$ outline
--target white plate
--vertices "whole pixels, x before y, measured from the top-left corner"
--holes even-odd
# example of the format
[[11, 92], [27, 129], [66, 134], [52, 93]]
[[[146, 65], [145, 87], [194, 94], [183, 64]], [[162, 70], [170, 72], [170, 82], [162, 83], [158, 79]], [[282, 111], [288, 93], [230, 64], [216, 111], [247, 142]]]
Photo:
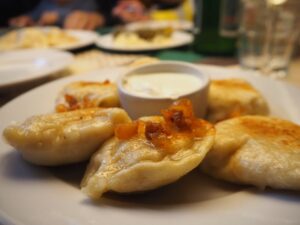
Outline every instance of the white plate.
[[[21, 159], [18, 153], [1, 140], [0, 145], [0, 223], [6, 224], [29, 225], [94, 225], [98, 224], [109, 225], [130, 225], [137, 224], [141, 225], [166, 224], [180, 225], [184, 224], [191, 225], [231, 225], [235, 224], [244, 225], [299, 225], [300, 217], [300, 196], [294, 192], [277, 191], [271, 190], [260, 191], [254, 188], [248, 188], [217, 181], [200, 174], [196, 171], [186, 176], [174, 184], [167, 186], [156, 191], [135, 196], [120, 196], [112, 195], [104, 197], [98, 202], [92, 202], [84, 194], [80, 192], [78, 187], [83, 171], [81, 166], [71, 166], [52, 169], [34, 166], [27, 163]], [[37, 88], [23, 95], [4, 106], [0, 111], [0, 132], [13, 120], [21, 121], [32, 115], [49, 112], [54, 109], [54, 101], [60, 89], [66, 84], [75, 80], [100, 80], [109, 79], [113, 80], [124, 70], [116, 68], [98, 71], [85, 76], [78, 76], [59, 80]], [[214, 67], [201, 67], [214, 78], [235, 77], [242, 77], [248, 80], [263, 93], [270, 105], [273, 114], [300, 123], [300, 89], [282, 82], [273, 81], [265, 78], [250, 76], [239, 70], [226, 69]]]
[[58, 50], [44, 49], [36, 49], [34, 50], [19, 50], [7, 52], [0, 53], [0, 88], [1, 88], [40, 78], [47, 76], [52, 73], [56, 72], [65, 68], [71, 63], [73, 59], [73, 55], [70, 53]]
[[68, 34], [77, 38], [78, 40], [78, 42], [62, 46], [55, 47], [56, 49], [67, 50], [73, 50], [91, 45], [95, 43], [99, 36], [96, 32], [92, 31], [78, 30], [65, 30]]
[[147, 46], [121, 46], [115, 45], [113, 38], [113, 34], [112, 33], [108, 34], [102, 36], [97, 39], [96, 44], [99, 47], [104, 49], [116, 51], [133, 52], [153, 51], [178, 47], [186, 45], [192, 42], [193, 38], [191, 34], [185, 32], [179, 31], [174, 31], [171, 37], [171, 38], [170, 42], [162, 44], [150, 44]]

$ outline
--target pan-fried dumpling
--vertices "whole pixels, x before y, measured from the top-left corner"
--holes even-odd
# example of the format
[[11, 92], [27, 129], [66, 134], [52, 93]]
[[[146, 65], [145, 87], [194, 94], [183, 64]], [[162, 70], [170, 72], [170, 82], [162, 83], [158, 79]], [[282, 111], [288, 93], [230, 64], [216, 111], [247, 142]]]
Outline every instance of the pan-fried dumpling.
[[64, 88], [60, 93], [56, 103], [56, 111], [61, 112], [70, 111], [80, 109], [98, 107], [117, 107], [120, 105], [119, 100], [116, 84], [107, 80], [103, 82], [74, 82], [67, 85]]
[[32, 163], [40, 165], [59, 165], [73, 163], [87, 160], [99, 147], [103, 142], [114, 134], [114, 128], [116, 124], [129, 122], [130, 119], [124, 110], [117, 108], [99, 109], [101, 108], [93, 108], [61, 113], [56, 113], [31, 117], [23, 123], [10, 125], [4, 130], [3, 134], [8, 143], [19, 151], [26, 160]]
[[300, 126], [284, 120], [274, 118], [259, 116], [244, 116], [220, 122], [216, 126], [216, 136], [214, 145], [211, 151], [209, 152], [201, 165], [205, 172], [217, 178], [236, 183], [243, 184], [250, 184], [263, 188], [267, 186], [274, 188], [283, 189], [300, 190]]
[[115, 130], [115, 137], [107, 141], [103, 145], [93, 156], [88, 167], [81, 185], [83, 191], [91, 197], [95, 199], [100, 197], [104, 192], [111, 191], [122, 193], [139, 192], [153, 189], [173, 182], [197, 167], [210, 149], [213, 143], [214, 135], [214, 129], [212, 125], [204, 120], [196, 119], [193, 114], [191, 103], [187, 100], [181, 100], [166, 110], [162, 111], [163, 116], [159, 116], [145, 117], [131, 123], [119, 125]]
[[222, 80], [213, 80], [210, 85], [208, 105], [208, 110], [207, 119], [213, 123], [232, 118], [245, 115], [267, 115], [269, 111], [267, 103], [263, 97], [252, 85], [245, 81], [241, 79], [226, 79]]

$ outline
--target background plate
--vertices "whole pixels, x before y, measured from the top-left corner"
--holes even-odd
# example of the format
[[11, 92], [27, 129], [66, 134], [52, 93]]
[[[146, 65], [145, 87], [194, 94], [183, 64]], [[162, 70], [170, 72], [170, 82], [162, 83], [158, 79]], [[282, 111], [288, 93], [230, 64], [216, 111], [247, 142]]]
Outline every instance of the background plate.
[[75, 43], [57, 47], [55, 47], [56, 49], [67, 50], [73, 50], [91, 45], [95, 43], [95, 42], [99, 37], [99, 36], [96, 32], [92, 31], [78, 30], [63, 30], [65, 31], [69, 34], [77, 38], [78, 38], [79, 41]]
[[158, 44], [155, 45], [149, 44], [149, 46], [119, 46], [115, 45], [113, 39], [113, 35], [112, 33], [104, 35], [103, 35], [97, 39], [96, 44], [99, 47], [104, 49], [116, 51], [131, 52], [137, 52], [152, 51], [166, 49], [178, 47], [186, 45], [192, 42], [193, 38], [191, 34], [185, 32], [179, 31], [174, 31], [172, 35], [171, 40], [169, 43], [163, 44], [158, 45]]
[[[175, 183], [151, 192], [132, 196], [111, 194], [104, 196], [99, 202], [93, 202], [79, 191], [79, 184], [85, 165], [81, 164], [55, 168], [39, 167], [31, 165], [22, 160], [18, 153], [1, 140], [0, 147], [0, 220], [3, 224], [34, 225], [94, 225], [98, 224], [109, 225], [128, 225], [137, 224], [142, 225], [165, 224], [180, 225], [184, 224], [195, 225], [203, 224], [208, 225], [230, 225], [234, 224], [245, 225], [299, 225], [300, 217], [300, 193], [270, 190], [260, 191], [256, 189], [243, 186], [233, 185], [212, 179], [201, 174], [196, 170], [181, 179]], [[54, 111], [55, 99], [61, 88], [66, 84], [75, 80], [83, 80], [100, 81], [106, 79], [114, 80], [125, 69], [117, 68], [115, 69], [105, 69], [83, 76], [72, 77], [56, 81], [37, 88], [19, 97], [2, 107], [0, 111], [1, 122], [0, 127], [1, 132], [12, 120], [21, 121], [32, 115]], [[279, 116], [300, 123], [300, 89], [282, 82], [276, 81], [261, 77], [250, 76], [246, 73], [236, 70], [213, 67], [201, 66], [200, 68], [214, 79], [232, 77], [244, 77], [263, 93], [270, 105], [273, 115]]]
[[63, 69], [69, 65], [73, 60], [73, 55], [70, 53], [58, 50], [44, 49], [33, 49], [29, 50], [18, 50], [0, 53], [0, 88], [1, 88], [21, 83], [27, 81], [33, 80], [44, 77]]

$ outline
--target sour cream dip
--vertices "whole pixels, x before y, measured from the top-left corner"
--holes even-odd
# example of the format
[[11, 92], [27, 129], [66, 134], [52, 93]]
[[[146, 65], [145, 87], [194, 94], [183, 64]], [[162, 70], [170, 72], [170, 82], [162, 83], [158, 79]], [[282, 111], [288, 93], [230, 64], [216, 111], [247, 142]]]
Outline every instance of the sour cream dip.
[[142, 97], [163, 98], [176, 99], [187, 94], [194, 92], [199, 89], [202, 84], [202, 80], [195, 76], [191, 74], [185, 73], [175, 73], [163, 72], [161, 73], [133, 74], [125, 78], [123, 82], [123, 86], [125, 90], [134, 95]]

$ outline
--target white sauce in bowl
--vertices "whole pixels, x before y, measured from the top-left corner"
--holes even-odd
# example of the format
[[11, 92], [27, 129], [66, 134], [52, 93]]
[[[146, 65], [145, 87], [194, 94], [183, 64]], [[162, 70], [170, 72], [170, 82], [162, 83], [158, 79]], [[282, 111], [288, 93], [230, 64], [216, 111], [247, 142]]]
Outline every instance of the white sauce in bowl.
[[126, 77], [123, 83], [124, 88], [130, 93], [138, 96], [145, 97], [165, 98], [176, 99], [182, 96], [193, 92], [199, 89], [202, 83], [201, 79], [194, 76], [190, 74], [180, 73], [150, 73], [146, 74], [134, 74]]

